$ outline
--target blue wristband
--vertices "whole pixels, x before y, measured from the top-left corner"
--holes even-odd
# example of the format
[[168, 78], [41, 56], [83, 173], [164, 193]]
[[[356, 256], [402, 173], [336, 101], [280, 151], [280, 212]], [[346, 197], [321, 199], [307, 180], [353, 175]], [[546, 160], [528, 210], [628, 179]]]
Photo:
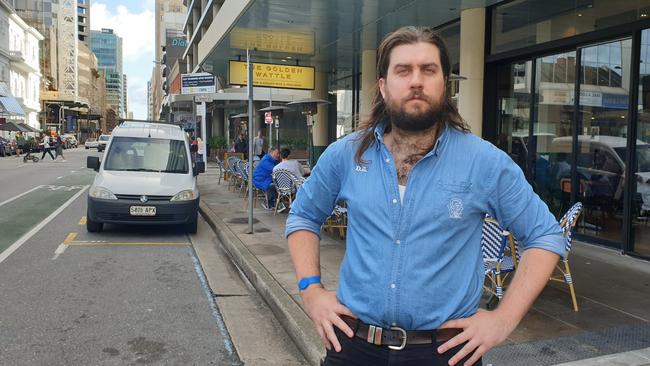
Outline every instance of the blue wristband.
[[313, 276], [311, 277], [305, 277], [301, 279], [298, 283], [298, 287], [299, 291], [302, 291], [308, 288], [310, 285], [315, 284], [320, 284], [321, 280], [320, 276]]

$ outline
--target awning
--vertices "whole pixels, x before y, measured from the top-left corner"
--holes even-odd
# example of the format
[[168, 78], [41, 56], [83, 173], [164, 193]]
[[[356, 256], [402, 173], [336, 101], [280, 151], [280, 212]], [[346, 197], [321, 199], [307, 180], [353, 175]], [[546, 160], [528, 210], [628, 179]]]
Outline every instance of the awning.
[[28, 123], [24, 123], [22, 124], [18, 124], [20, 128], [23, 128], [29, 130], [24, 132], [31, 132], [40, 133], [41, 131], [35, 128], [30, 125], [26, 124]]
[[32, 132], [31, 130], [25, 127], [26, 125], [22, 123], [8, 122], [0, 125], [0, 130], [8, 131], [25, 132]]
[[8, 96], [3, 96], [5, 97], [0, 97], [0, 114], [11, 115], [25, 116], [25, 113], [16, 99]]

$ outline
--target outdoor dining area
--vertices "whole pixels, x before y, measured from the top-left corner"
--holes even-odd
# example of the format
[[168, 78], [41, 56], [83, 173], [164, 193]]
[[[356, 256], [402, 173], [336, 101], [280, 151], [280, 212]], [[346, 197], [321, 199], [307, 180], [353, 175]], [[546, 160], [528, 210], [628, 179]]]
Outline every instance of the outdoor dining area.
[[[252, 185], [252, 194], [249, 188], [249, 161], [243, 159], [243, 154], [233, 153], [227, 153], [223, 161], [217, 157], [218, 180], [217, 184], [221, 184], [222, 179], [228, 182], [228, 189], [239, 194], [243, 199], [245, 203], [248, 199], [249, 195], [253, 194], [253, 207], [261, 206], [260, 202], [268, 200], [267, 192], [259, 189]], [[275, 205], [272, 209], [274, 215], [278, 215], [280, 207], [290, 208], [300, 187], [309, 177], [299, 177], [289, 170], [283, 169], [273, 170], [272, 177], [273, 186], [277, 193]], [[323, 225], [323, 230], [338, 235], [339, 239], [345, 239], [347, 227], [347, 210], [344, 203], [341, 201], [340, 205], [336, 205], [330, 216]], [[309, 167], [309, 161], [300, 161], [308, 171]], [[256, 167], [260, 160], [253, 159], [253, 170]]]

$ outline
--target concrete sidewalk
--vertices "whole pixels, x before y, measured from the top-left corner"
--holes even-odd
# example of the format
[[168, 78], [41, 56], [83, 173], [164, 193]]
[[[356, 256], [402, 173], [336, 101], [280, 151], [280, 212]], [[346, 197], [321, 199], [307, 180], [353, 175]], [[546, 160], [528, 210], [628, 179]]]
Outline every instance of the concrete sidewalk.
[[[573, 311], [567, 288], [561, 284], [549, 284], [520, 325], [504, 344], [490, 351], [484, 358], [484, 365], [552, 365], [608, 355], [611, 365], [641, 365], [637, 363], [625, 363], [630, 354], [622, 353], [647, 348], [650, 343], [650, 266], [648, 262], [621, 256], [614, 251], [585, 244], [575, 243], [571, 263], [577, 290], [580, 309], [577, 313]], [[217, 183], [216, 169], [212, 168], [198, 178], [201, 195], [201, 213], [223, 243], [232, 261], [241, 269], [268, 304], [310, 364], [318, 365], [324, 356], [324, 350], [310, 320], [304, 311], [296, 288], [294, 271], [284, 236], [286, 213], [275, 215], [258, 207], [254, 211], [254, 234], [248, 234], [248, 222], [247, 201], [236, 192], [227, 189], [228, 182]], [[321, 246], [321, 262], [323, 282], [326, 288], [333, 290], [337, 287], [338, 268], [345, 251], [345, 243], [336, 236], [324, 234]], [[616, 353], [621, 353], [621, 363], [617, 362]]]

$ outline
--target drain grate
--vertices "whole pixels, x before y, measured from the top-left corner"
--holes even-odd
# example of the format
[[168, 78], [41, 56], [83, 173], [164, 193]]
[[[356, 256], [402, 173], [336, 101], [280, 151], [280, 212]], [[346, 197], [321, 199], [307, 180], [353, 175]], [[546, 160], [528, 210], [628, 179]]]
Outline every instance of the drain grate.
[[629, 325], [588, 332], [568, 337], [560, 337], [525, 343], [515, 344], [494, 348], [483, 357], [483, 365], [508, 366], [529, 365], [544, 366], [592, 358], [610, 354], [630, 351], [647, 347], [650, 342], [650, 325]]
[[[246, 217], [242, 217], [240, 218], [232, 218], [227, 220], [228, 223], [237, 224], [247, 224], [248, 222], [248, 218]], [[253, 223], [259, 223], [259, 221], [260, 220], [253, 218]]]

